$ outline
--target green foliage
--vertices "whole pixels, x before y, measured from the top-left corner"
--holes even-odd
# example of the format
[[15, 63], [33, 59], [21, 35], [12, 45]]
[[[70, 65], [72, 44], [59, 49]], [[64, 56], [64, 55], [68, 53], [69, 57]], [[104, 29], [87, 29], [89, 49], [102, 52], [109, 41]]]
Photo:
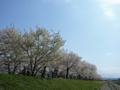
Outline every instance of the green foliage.
[[120, 85], [120, 81], [118, 80], [114, 81], [113, 82], [115, 83], [119, 85]]
[[15, 75], [1, 74], [0, 72], [0, 90], [99, 90], [97, 89], [105, 83], [105, 81], [97, 81], [81, 80], [68, 79], [56, 78], [43, 78], [37, 77], [27, 76]]

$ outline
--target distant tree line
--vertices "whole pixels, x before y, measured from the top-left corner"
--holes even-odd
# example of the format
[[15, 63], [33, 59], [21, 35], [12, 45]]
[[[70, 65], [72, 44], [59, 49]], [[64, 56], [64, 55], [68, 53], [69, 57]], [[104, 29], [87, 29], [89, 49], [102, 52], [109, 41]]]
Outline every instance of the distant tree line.
[[64, 44], [65, 42], [60, 35], [60, 31], [59, 31], [56, 33], [55, 34], [52, 29], [52, 34], [51, 34], [44, 28], [40, 28], [37, 26], [36, 25], [37, 30], [35, 31], [30, 28], [30, 31], [28, 32], [24, 30], [23, 34], [20, 30], [16, 30], [14, 24], [13, 26], [4, 28], [1, 30], [0, 31], [0, 72], [2, 72], [10, 74], [16, 74], [20, 75], [20, 74], [24, 75], [33, 76], [50, 77], [55, 78], [61, 77], [62, 78], [78, 79], [91, 80], [104, 80], [101, 76], [97, 74], [97, 70], [96, 66], [85, 61], [81, 61], [82, 57], [78, 56], [78, 55], [71, 51], [69, 52], [68, 50], [62, 49], [61, 48]]

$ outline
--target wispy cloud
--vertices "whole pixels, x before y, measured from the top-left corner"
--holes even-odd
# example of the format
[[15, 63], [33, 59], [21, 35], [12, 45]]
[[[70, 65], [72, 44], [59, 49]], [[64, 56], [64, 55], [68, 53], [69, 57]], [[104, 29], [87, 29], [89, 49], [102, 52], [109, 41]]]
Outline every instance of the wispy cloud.
[[111, 67], [109, 68], [98, 68], [98, 72], [101, 76], [106, 77], [111, 77], [118, 78], [120, 75], [120, 71], [119, 73], [120, 69], [119, 67]]
[[100, 6], [103, 10], [104, 15], [109, 16], [107, 17], [112, 18], [116, 16], [115, 11], [113, 5], [116, 4], [120, 4], [120, 0], [97, 0], [100, 2]]
[[110, 17], [114, 17], [115, 15], [115, 14], [112, 9], [109, 5], [110, 4], [104, 4], [106, 3], [100, 5], [100, 6], [103, 10], [105, 15]]
[[105, 55], [112, 55], [112, 53], [108, 53]]
[[120, 0], [100, 0], [100, 1], [112, 4], [120, 4]]

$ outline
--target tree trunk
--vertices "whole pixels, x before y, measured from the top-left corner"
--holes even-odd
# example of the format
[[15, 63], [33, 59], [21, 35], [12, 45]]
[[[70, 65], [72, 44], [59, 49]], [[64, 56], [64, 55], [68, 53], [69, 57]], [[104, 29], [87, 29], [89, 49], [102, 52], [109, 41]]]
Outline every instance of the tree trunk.
[[55, 78], [58, 77], [58, 71], [59, 70], [55, 69]]
[[42, 73], [41, 77], [45, 77], [46, 69], [47, 66], [44, 66], [44, 69]]
[[62, 72], [60, 72], [59, 75], [59, 77], [62, 77]]
[[67, 80], [68, 78], [69, 72], [69, 68], [67, 68], [66, 77]]
[[54, 78], [54, 72], [52, 72], [52, 78]]
[[8, 66], [8, 74], [11, 74], [10, 65], [9, 63]]

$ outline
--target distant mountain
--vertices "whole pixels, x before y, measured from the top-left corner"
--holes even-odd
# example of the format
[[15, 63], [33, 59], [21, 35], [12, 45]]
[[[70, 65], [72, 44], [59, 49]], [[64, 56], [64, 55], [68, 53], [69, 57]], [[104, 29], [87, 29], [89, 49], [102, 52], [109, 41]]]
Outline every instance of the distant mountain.
[[114, 78], [108, 77], [102, 77], [106, 80], [110, 80], [108, 79], [113, 80], [118, 80], [118, 78]]

